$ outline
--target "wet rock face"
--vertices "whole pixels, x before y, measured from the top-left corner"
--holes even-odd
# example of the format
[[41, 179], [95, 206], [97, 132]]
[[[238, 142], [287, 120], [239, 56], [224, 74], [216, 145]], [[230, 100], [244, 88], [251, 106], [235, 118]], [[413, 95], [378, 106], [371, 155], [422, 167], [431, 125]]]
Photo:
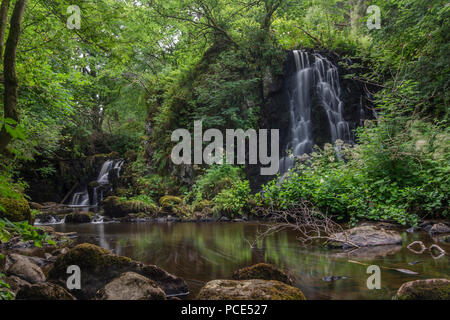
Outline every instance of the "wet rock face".
[[331, 237], [337, 241], [336, 246], [349, 247], [354, 246], [363, 247], [367, 247], [383, 245], [393, 245], [402, 243], [402, 239], [401, 235], [397, 231], [391, 230], [386, 230], [383, 228], [376, 226], [362, 226], [350, 229], [343, 232], [331, 235]]
[[[291, 52], [287, 52], [283, 68], [283, 76], [273, 75], [267, 70], [263, 78], [263, 93], [264, 103], [261, 109], [260, 121], [259, 128], [270, 129], [279, 129], [280, 139], [280, 156], [286, 155], [286, 147], [289, 139], [290, 121], [290, 105], [292, 97], [292, 89], [290, 85], [296, 76], [296, 68], [294, 54]], [[366, 71], [351, 69], [342, 66], [343, 59], [330, 52], [318, 52], [325, 57], [339, 69], [340, 97], [343, 103], [343, 117], [349, 125], [350, 132], [363, 124], [364, 120], [370, 119], [374, 119], [372, 101], [367, 97], [365, 85], [363, 83], [344, 77], [348, 74], [359, 74]], [[308, 94], [312, 101], [311, 115], [313, 143], [321, 147], [326, 143], [331, 143], [331, 134], [327, 112], [319, 100], [313, 87]], [[247, 165], [246, 168], [252, 190], [259, 191], [262, 185], [273, 178], [273, 176], [260, 176], [260, 165]], [[375, 92], [379, 89], [367, 86], [370, 91]], [[353, 64], [349, 61], [349, 65]]]
[[255, 279], [251, 280], [243, 280], [239, 281], [233, 280], [216, 280], [208, 282], [200, 291], [197, 297], [198, 300], [306, 300], [306, 299], [302, 292], [298, 289], [281, 282], [273, 280], [266, 280]]
[[113, 280], [97, 292], [96, 296], [96, 300], [166, 300], [166, 296], [163, 290], [153, 281], [143, 276], [133, 272], [128, 272], [123, 274], [119, 277]]
[[29, 286], [24, 286], [17, 292], [16, 297], [17, 300], [75, 300], [75, 297], [70, 294], [67, 290], [60, 286], [54, 283], [46, 282], [47, 283], [42, 283]]
[[272, 265], [264, 263], [260, 263], [255, 265], [248, 267], [240, 269], [234, 272], [233, 277], [234, 280], [248, 280], [253, 279], [272, 280], [276, 280], [290, 285], [294, 284], [287, 274], [278, 268]]
[[81, 290], [71, 290], [71, 293], [79, 299], [91, 299], [96, 295], [97, 291], [122, 274], [128, 272], [134, 272], [139, 274], [154, 281], [158, 286], [162, 288], [167, 295], [185, 294], [189, 291], [184, 280], [168, 273], [156, 266], [142, 264], [125, 257], [115, 255], [104, 249], [92, 244], [81, 244], [58, 257], [53, 267], [49, 272], [49, 280], [53, 281], [63, 286], [65, 285], [68, 276], [66, 272], [68, 266], [73, 265], [79, 266], [81, 270]]
[[401, 286], [397, 292], [396, 296], [394, 298], [398, 300], [450, 300], [450, 280], [446, 279], [429, 279], [425, 280], [420, 280], [412, 281], [405, 283]]

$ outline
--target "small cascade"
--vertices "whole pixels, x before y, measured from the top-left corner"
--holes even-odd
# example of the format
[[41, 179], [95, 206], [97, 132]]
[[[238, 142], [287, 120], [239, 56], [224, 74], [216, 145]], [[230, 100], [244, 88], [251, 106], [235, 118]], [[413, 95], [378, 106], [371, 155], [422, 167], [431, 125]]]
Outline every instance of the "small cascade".
[[103, 196], [105, 188], [108, 188], [110, 184], [110, 174], [116, 174], [118, 179], [120, 176], [120, 171], [124, 163], [124, 160], [106, 160], [101, 167], [96, 180], [99, 186], [92, 188], [92, 200], [90, 198], [88, 190], [83, 190], [85, 191], [75, 193], [72, 198], [70, 206], [73, 207], [97, 207], [103, 200]]
[[107, 160], [102, 166], [102, 167], [98, 176], [97, 181], [100, 185], [105, 185], [109, 183], [109, 173], [113, 168], [114, 164], [114, 160]]
[[72, 198], [72, 200], [70, 206], [76, 207], [80, 207], [89, 206], [89, 195], [87, 191], [86, 189], [86, 191], [75, 193]]
[[285, 149], [290, 153], [280, 160], [280, 173], [283, 175], [294, 166], [294, 159], [305, 154], [311, 153], [314, 145], [313, 128], [312, 121], [313, 101], [316, 97], [320, 105], [326, 112], [332, 143], [339, 139], [345, 142], [349, 143], [352, 139], [348, 122], [343, 118], [343, 110], [344, 106], [341, 97], [341, 90], [338, 69], [326, 58], [317, 53], [311, 54], [307, 52], [297, 50], [293, 52], [296, 70], [288, 93], [289, 97], [289, 107], [290, 121], [288, 142]]

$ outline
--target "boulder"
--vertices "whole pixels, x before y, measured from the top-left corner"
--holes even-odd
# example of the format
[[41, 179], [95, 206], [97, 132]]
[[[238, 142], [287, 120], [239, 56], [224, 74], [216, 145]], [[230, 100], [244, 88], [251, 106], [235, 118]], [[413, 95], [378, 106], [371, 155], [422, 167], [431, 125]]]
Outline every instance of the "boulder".
[[272, 280], [276, 280], [287, 284], [292, 286], [293, 282], [292, 279], [289, 278], [287, 274], [278, 268], [272, 265], [264, 263], [260, 263], [255, 265], [240, 269], [234, 272], [232, 278], [235, 280], [248, 280], [253, 279]]
[[111, 196], [106, 198], [103, 202], [104, 214], [109, 217], [118, 218], [124, 217], [131, 213], [135, 213], [156, 214], [156, 207], [145, 203], [141, 201], [131, 200], [124, 200], [121, 198], [115, 196]]
[[438, 224], [434, 224], [429, 231], [430, 234], [437, 234], [446, 233], [450, 233], [450, 227], [443, 223], [436, 223]]
[[0, 212], [0, 218], [5, 218], [13, 222], [27, 221], [31, 223], [32, 218], [31, 215], [31, 210], [28, 201], [23, 198], [14, 199], [10, 198], [0, 198], [0, 206], [5, 210]]
[[273, 280], [267, 280], [253, 279], [251, 280], [214, 280], [207, 283], [200, 291], [197, 297], [198, 300], [306, 300], [306, 299], [302, 292], [298, 289], [281, 282]]
[[122, 274], [126, 272], [134, 272], [142, 275], [154, 281], [158, 286], [162, 288], [167, 295], [184, 294], [188, 294], [188, 289], [184, 280], [168, 273], [156, 266], [150, 265], [144, 265], [129, 258], [112, 254], [107, 250], [94, 245], [85, 243], [78, 245], [67, 252], [63, 254], [59, 255], [53, 267], [49, 272], [49, 279], [64, 286], [67, 278], [66, 268], [71, 265], [78, 265], [82, 271], [81, 284], [81, 290], [73, 290], [70, 292], [79, 299], [91, 299], [96, 295], [97, 291]]
[[401, 300], [450, 300], [450, 280], [446, 279], [427, 279], [425, 280], [417, 280], [404, 283], [398, 290], [394, 299]]
[[86, 223], [90, 223], [94, 214], [90, 212], [76, 212], [66, 216], [65, 221], [65, 223], [77, 224]]
[[133, 272], [127, 272], [116, 278], [110, 282], [103, 288], [98, 291], [96, 295], [96, 300], [166, 300], [166, 296], [163, 290], [153, 281], [143, 276]]
[[45, 276], [40, 267], [34, 263], [30, 261], [28, 257], [17, 254], [11, 254], [7, 256], [5, 266], [5, 270], [8, 275], [14, 275], [32, 284], [40, 283], [46, 281]]
[[336, 233], [331, 235], [331, 239], [336, 239], [336, 246], [348, 247], [355, 246], [362, 247], [366, 247], [382, 245], [387, 245], [402, 244], [402, 238], [399, 232], [392, 230], [386, 230], [383, 228], [376, 226], [371, 226], [367, 225], [353, 228], [340, 233]]
[[67, 290], [60, 286], [56, 284], [48, 282], [44, 282], [46, 283], [41, 283], [23, 287], [17, 292], [16, 296], [16, 300], [75, 300], [74, 296], [70, 294]]

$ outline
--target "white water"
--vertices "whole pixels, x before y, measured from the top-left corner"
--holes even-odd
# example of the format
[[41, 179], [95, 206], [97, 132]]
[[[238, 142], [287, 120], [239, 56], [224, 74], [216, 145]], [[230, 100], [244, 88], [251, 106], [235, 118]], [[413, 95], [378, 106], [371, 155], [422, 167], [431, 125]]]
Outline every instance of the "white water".
[[[97, 187], [93, 189], [93, 198], [91, 202], [88, 191], [78, 192], [73, 195], [70, 207], [87, 207], [91, 205], [95, 207], [98, 206], [98, 199], [100, 198], [100, 203], [103, 199], [103, 188]], [[108, 160], [103, 163], [96, 180], [101, 186], [106, 186], [110, 183], [109, 179], [109, 175], [112, 170], [117, 169], [113, 171], [117, 172], [117, 177], [120, 178], [120, 171], [122, 166], [124, 162], [123, 160]], [[98, 192], [100, 192], [100, 197], [98, 197]]]
[[343, 115], [343, 103], [340, 98], [341, 92], [338, 69], [329, 60], [317, 53], [311, 55], [305, 51], [293, 51], [296, 69], [296, 73], [294, 79], [293, 89], [289, 91], [289, 106], [290, 116], [289, 139], [287, 147], [292, 153], [280, 159], [280, 173], [283, 175], [294, 166], [294, 158], [312, 152], [314, 144], [311, 115], [313, 106], [312, 104], [313, 96], [317, 96], [319, 102], [326, 112], [331, 136], [332, 143], [339, 139], [350, 143], [351, 137], [349, 126]]

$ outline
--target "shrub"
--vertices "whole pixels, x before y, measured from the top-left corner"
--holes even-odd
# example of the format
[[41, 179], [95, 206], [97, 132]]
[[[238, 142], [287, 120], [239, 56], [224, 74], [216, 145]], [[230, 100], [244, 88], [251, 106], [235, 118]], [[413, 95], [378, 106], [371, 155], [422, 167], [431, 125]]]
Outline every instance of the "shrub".
[[370, 126], [358, 131], [359, 144], [351, 147], [338, 141], [334, 147], [328, 144], [312, 153], [305, 162], [299, 161], [296, 166], [282, 182], [273, 180], [264, 187], [264, 199], [267, 204], [282, 208], [286, 208], [302, 199], [310, 201], [320, 209], [331, 214], [337, 218], [355, 223], [361, 219], [378, 220], [391, 220], [403, 224], [417, 224], [419, 217], [448, 217], [448, 197], [450, 193], [449, 174], [449, 140], [448, 129], [420, 121], [408, 121], [398, 118], [381, 120], [377, 126]]
[[211, 200], [219, 194], [223, 190], [227, 189], [231, 187], [234, 181], [241, 179], [243, 175], [243, 171], [240, 167], [226, 164], [222, 165], [214, 165], [205, 170], [205, 172], [197, 181], [193, 188], [194, 196], [196, 200], [203, 200], [201, 199]]
[[213, 201], [215, 204], [215, 211], [222, 213], [226, 213], [232, 216], [238, 215], [242, 215], [248, 208], [249, 199], [251, 196], [249, 184], [249, 180], [238, 180], [233, 183], [231, 188], [225, 189], [221, 191], [218, 195], [214, 197]]

